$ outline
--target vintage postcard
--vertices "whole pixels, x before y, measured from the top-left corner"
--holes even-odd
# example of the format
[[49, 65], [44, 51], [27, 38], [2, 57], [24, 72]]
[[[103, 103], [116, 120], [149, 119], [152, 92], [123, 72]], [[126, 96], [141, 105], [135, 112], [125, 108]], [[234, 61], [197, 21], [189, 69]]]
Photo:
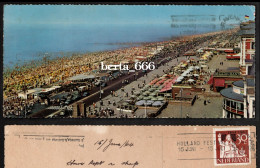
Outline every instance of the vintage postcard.
[[255, 118], [255, 5], [250, 5], [4, 5], [3, 82], [3, 117], [8, 118]]
[[78, 168], [107, 168], [111, 167], [118, 168], [168, 168], [179, 167], [183, 168], [198, 167], [202, 168], [221, 167], [256, 168], [256, 127], [252, 126], [83, 126], [62, 126], [18, 125], [14, 126], [6, 125], [5, 130], [5, 168], [12, 168], [16, 167], [23, 168], [63, 168], [67, 167]]

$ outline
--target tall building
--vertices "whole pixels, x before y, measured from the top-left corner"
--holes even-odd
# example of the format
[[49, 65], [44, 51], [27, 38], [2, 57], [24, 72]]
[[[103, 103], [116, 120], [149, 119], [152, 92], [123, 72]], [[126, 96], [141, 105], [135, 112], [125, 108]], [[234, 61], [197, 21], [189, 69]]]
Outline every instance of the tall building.
[[240, 55], [240, 63], [239, 61], [240, 67], [241, 75], [248, 75], [249, 71], [253, 64], [255, 55], [255, 22], [250, 21], [252, 22], [241, 23], [240, 28], [241, 29], [240, 34], [241, 39], [239, 45], [241, 50]]
[[255, 118], [255, 59], [255, 21], [248, 21], [250, 22], [240, 23], [240, 33], [239, 31], [240, 40], [238, 46], [241, 52], [236, 55], [240, 57], [239, 68], [240, 66], [240, 73], [244, 79], [237, 81], [233, 82], [232, 87], [224, 89], [220, 92], [224, 99], [223, 104], [223, 118]]

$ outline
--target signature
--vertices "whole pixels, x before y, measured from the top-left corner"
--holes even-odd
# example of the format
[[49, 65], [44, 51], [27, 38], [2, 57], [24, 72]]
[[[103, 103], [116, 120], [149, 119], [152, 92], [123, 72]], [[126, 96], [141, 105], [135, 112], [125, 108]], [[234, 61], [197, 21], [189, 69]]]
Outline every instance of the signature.
[[[109, 167], [111, 166], [115, 166], [116, 164], [112, 162], [109, 162], [105, 163], [107, 162], [102, 160], [100, 161], [96, 161], [92, 159], [88, 164], [90, 166], [99, 167], [97, 166], [108, 165]], [[139, 162], [137, 161], [132, 162], [128, 161], [124, 161], [120, 163], [122, 164], [120, 165], [129, 167], [133, 168], [139, 165]], [[71, 161], [67, 162], [67, 166], [82, 166], [86, 163], [84, 162], [78, 162], [75, 160], [69, 160]]]
[[94, 143], [95, 146], [98, 146], [97, 150], [101, 150], [100, 149], [104, 152], [110, 147], [115, 146], [113, 147], [118, 147], [120, 150], [120, 148], [129, 147], [133, 147], [134, 145], [134, 143], [133, 143], [128, 140], [127, 140], [122, 143], [118, 142], [114, 142], [114, 140], [112, 139], [102, 139], [104, 140], [99, 140]]
[[76, 160], [72, 160], [66, 163], [68, 164], [66, 165], [71, 166], [80, 166], [81, 164], [81, 166], [85, 164], [84, 162], [76, 162]]

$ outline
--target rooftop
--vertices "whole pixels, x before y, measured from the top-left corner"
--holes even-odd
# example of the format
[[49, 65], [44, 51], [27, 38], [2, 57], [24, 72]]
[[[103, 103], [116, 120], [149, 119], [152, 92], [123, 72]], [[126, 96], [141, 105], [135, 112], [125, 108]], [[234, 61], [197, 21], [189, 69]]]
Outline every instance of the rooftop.
[[234, 100], [240, 101], [243, 102], [243, 94], [239, 94], [234, 92], [232, 87], [224, 89], [223, 88], [220, 92], [220, 94], [224, 97]]
[[[241, 80], [233, 82], [233, 85], [238, 86], [236, 87], [244, 88], [244, 84], [243, 80]], [[250, 87], [254, 87], [255, 86], [255, 82], [254, 79], [247, 79], [247, 85]]]
[[92, 79], [96, 77], [93, 75], [88, 75], [80, 74], [69, 78], [68, 80], [70, 81], [83, 80], [88, 79]]

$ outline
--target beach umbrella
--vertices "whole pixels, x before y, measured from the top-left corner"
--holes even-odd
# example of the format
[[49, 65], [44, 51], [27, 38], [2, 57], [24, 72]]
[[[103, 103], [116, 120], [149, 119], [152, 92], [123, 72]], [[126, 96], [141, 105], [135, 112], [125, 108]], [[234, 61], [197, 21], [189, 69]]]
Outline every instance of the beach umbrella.
[[179, 76], [176, 81], [178, 82], [182, 81], [184, 77], [180, 76]]
[[151, 86], [149, 85], [145, 85], [144, 88], [149, 88]]
[[136, 101], [137, 100], [138, 101], [143, 99], [141, 98], [137, 97]]
[[157, 94], [160, 92], [160, 88], [159, 90], [155, 90], [154, 93]]
[[160, 101], [163, 101], [164, 99], [165, 98], [160, 96], [156, 98]]
[[148, 97], [150, 101], [153, 97], [154, 96], [148, 96]]
[[161, 85], [157, 88], [161, 89], [165, 86]]
[[135, 91], [133, 92], [135, 95], [139, 95], [141, 93], [139, 91]]
[[147, 103], [154, 103], [154, 101], [150, 100], [148, 100]]
[[138, 96], [134, 95], [129, 96], [132, 98], [136, 98]]
[[145, 97], [142, 95], [137, 96], [140, 98], [141, 98]]
[[157, 99], [158, 98], [154, 97], [150, 100], [155, 101], [157, 101]]
[[158, 88], [160, 86], [156, 85], [151, 86], [154, 88]]
[[148, 106], [151, 106], [154, 102], [155, 101], [147, 100], [149, 101], [145, 101], [144, 104], [144, 105]]
[[157, 107], [162, 105], [163, 104], [159, 101], [155, 101], [152, 105], [152, 106]]
[[150, 98], [148, 97], [144, 97], [143, 100], [150, 100]]
[[142, 92], [146, 90], [143, 88], [139, 90]]
[[146, 101], [142, 100], [137, 102], [134, 104], [140, 106], [144, 104], [144, 102]]
[[195, 66], [195, 69], [200, 69], [200, 67], [199, 66]]
[[151, 96], [155, 96], [157, 94], [154, 92], [149, 95]]
[[149, 91], [145, 91], [144, 93], [143, 91], [143, 95], [149, 95], [151, 93]]

